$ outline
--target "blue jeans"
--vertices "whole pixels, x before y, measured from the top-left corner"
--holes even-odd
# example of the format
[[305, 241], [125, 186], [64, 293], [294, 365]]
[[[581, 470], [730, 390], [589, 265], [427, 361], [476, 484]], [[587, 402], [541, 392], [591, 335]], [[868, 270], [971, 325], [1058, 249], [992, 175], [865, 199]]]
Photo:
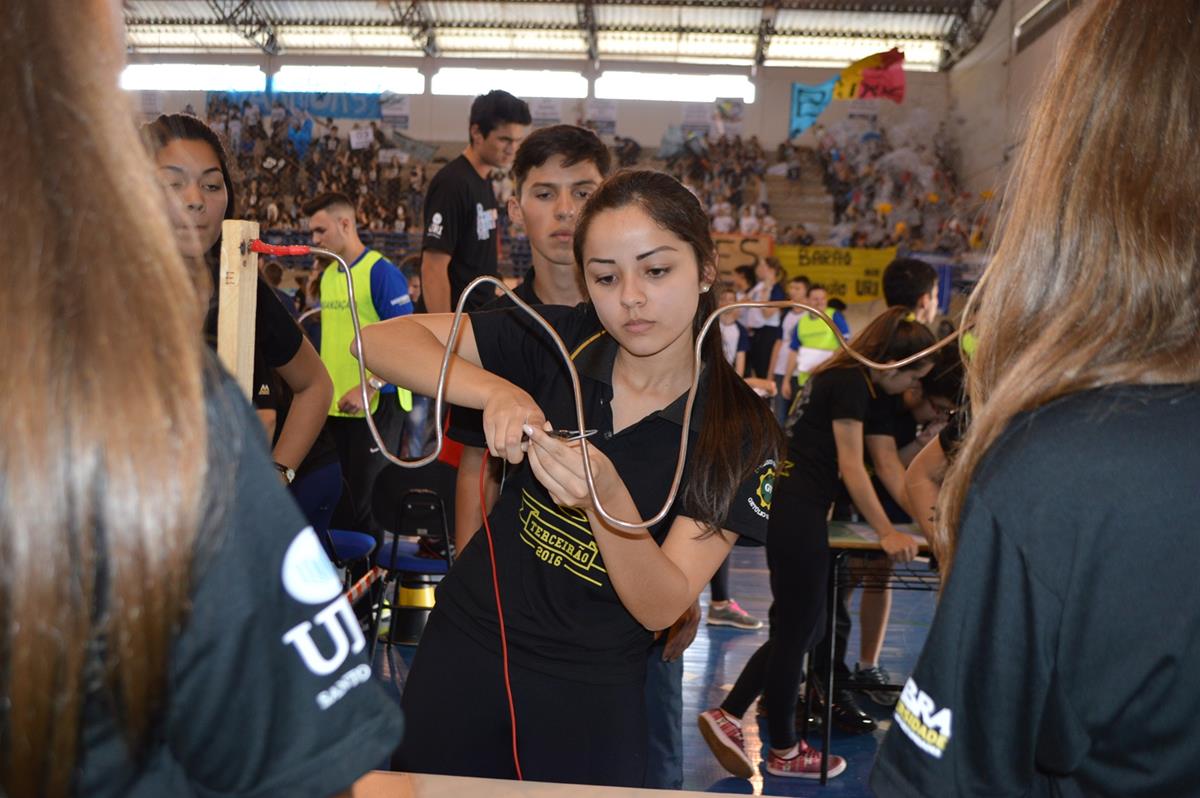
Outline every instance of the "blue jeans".
[[671, 662], [664, 662], [662, 656], [667, 636], [665, 634], [649, 648], [646, 668], [645, 695], [647, 730], [647, 752], [644, 787], [662, 789], [682, 789], [683, 779], [682, 698], [683, 657]]

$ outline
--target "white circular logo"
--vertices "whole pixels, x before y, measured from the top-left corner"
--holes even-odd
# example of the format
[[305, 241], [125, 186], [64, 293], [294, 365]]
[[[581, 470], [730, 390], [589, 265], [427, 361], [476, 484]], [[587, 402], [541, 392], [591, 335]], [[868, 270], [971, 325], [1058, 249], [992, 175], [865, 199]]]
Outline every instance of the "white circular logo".
[[322, 547], [312, 527], [306, 527], [296, 537], [290, 545], [283, 560], [281, 575], [283, 586], [292, 598], [305, 604], [324, 604], [333, 600], [341, 593], [342, 585], [333, 566]]
[[442, 223], [442, 216], [440, 212], [436, 212], [431, 219], [431, 223], [436, 225]]

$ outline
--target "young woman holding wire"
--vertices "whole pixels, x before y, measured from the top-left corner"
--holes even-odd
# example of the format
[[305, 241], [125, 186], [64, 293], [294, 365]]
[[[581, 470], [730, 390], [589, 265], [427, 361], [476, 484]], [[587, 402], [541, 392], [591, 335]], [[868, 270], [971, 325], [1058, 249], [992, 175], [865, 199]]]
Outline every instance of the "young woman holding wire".
[[[716, 255], [704, 209], [682, 185], [664, 174], [639, 170], [609, 178], [588, 201], [576, 226], [574, 250], [591, 302], [574, 308], [539, 308], [567, 346], [580, 377], [585, 424], [596, 432], [585, 440], [563, 440], [549, 430], [579, 431], [571, 384], [560, 353], [521, 310], [477, 312], [465, 317], [446, 387], [446, 401], [481, 409], [490, 453], [524, 467], [512, 475], [483, 529], [439, 587], [436, 603], [405, 686], [403, 702], [409, 732], [397, 763], [405, 770], [640, 787], [645, 758], [643, 668], [654, 634], [671, 626], [690, 607], [737, 540], [764, 541], [780, 435], [768, 409], [726, 362], [716, 330], [703, 343], [703, 371], [688, 432], [688, 455], [679, 494], [665, 519], [646, 530], [629, 531], [603, 520], [589, 495], [580, 448], [588, 446], [597, 495], [607, 514], [634, 524], [657, 514], [669, 494], [684, 421], [684, 405], [693, 374], [695, 336], [716, 305]], [[424, 315], [372, 325], [363, 332], [366, 365], [375, 373], [433, 395], [453, 316]]]
[[[908, 561], [917, 554], [917, 540], [895, 529], [886, 516], [863, 462], [867, 450], [894, 498], [903, 498], [903, 476], [890, 426], [894, 407], [891, 398], [914, 386], [932, 367], [928, 357], [896, 370], [869, 369], [841, 349], [814, 372], [788, 418], [788, 461], [776, 484], [767, 550], [772, 596], [769, 639], [752, 656], [722, 706], [705, 711], [699, 718], [701, 732], [721, 763], [733, 774], [749, 779], [755, 770], [745, 748], [740, 721], [756, 698], [763, 693], [770, 735], [770, 751], [764, 759], [768, 774], [785, 777], [818, 778], [822, 756], [796, 737], [795, 718], [804, 655], [820, 640], [824, 626], [829, 557], [827, 518], [841, 482], [879, 537], [884, 550], [893, 560]], [[908, 319], [909, 310], [897, 308], [886, 311], [852, 340], [853, 347], [866, 358], [883, 364], [898, 362], [934, 344], [932, 333], [923, 325]], [[846, 768], [842, 757], [830, 757], [828, 774], [836, 777]]]

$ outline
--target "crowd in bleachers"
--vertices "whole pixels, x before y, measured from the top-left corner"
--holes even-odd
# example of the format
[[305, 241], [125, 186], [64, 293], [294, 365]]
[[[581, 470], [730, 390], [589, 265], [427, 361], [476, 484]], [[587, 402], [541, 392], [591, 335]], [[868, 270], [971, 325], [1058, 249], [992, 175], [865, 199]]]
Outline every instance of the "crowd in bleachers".
[[[207, 109], [207, 121], [226, 141], [240, 176], [235, 187], [240, 216], [258, 221], [267, 229], [299, 229], [302, 224], [300, 207], [306, 199], [327, 191], [339, 191], [356, 199], [359, 228], [376, 232], [419, 232], [421, 224], [420, 210], [427, 182], [426, 165], [410, 160], [408, 153], [396, 148], [380, 121], [351, 123], [351, 128], [343, 131], [333, 119], [318, 120], [307, 114], [292, 114], [277, 104], [270, 115], [264, 115], [257, 106], [247, 101], [239, 107], [224, 99], [212, 99]], [[351, 145], [351, 132], [355, 129], [370, 130], [370, 141], [356, 148]]]
[[[826, 228], [822, 219], [813, 230], [801, 223], [782, 223], [771, 213], [766, 180], [768, 172], [797, 182], [801, 176], [801, 150], [787, 141], [769, 155], [756, 136], [723, 136], [713, 141], [691, 136], [665, 158], [666, 169], [685, 184], [709, 211], [713, 232], [773, 236], [779, 244], [885, 247], [896, 246], [955, 254], [982, 247], [987, 219], [982, 208], [990, 197], [960, 193], [943, 130], [930, 128], [918, 112], [907, 124], [884, 128], [871, 121], [853, 119], [814, 128], [824, 183], [834, 202], [833, 226]], [[235, 185], [239, 215], [256, 221], [279, 238], [304, 228], [300, 207], [306, 199], [326, 191], [341, 191], [356, 199], [359, 228], [393, 258], [404, 259], [420, 241], [422, 201], [434, 165], [420, 162], [394, 145], [389, 131], [377, 121], [343, 122], [294, 114], [277, 105], [269, 115], [247, 101], [239, 107], [223, 99], [212, 99], [207, 110], [208, 123], [226, 139], [239, 176]], [[502, 245], [519, 273], [526, 257], [522, 232], [502, 219]], [[492, 179], [502, 214], [512, 189], [511, 177], [499, 173]], [[642, 154], [628, 139], [618, 139], [615, 148], [622, 163], [635, 162]], [[350, 145], [352, 129], [370, 130], [369, 142], [361, 135], [358, 149]]]
[[851, 119], [828, 126], [816, 125], [817, 152], [823, 166], [825, 184], [834, 201], [834, 223], [827, 243], [837, 246], [874, 247], [904, 246], [914, 250], [937, 251], [954, 254], [981, 247], [987, 221], [983, 208], [991, 193], [978, 196], [961, 193], [952, 165], [952, 155], [944, 127], [931, 125], [924, 114], [916, 110], [904, 124], [887, 129], [870, 120]]

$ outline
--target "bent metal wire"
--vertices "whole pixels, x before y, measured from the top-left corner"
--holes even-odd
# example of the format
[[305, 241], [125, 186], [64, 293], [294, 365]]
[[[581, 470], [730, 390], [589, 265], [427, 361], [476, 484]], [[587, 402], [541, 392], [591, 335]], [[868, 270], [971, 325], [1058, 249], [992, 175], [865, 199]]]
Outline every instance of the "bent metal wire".
[[[849, 344], [832, 319], [823, 312], [805, 304], [787, 301], [763, 302], [740, 302], [716, 309], [705, 321], [695, 342], [692, 381], [686, 400], [677, 459], [670, 491], [661, 509], [648, 520], [632, 522], [614, 517], [604, 509], [595, 489], [588, 444], [580, 447], [589, 494], [597, 514], [608, 524], [629, 531], [642, 531], [662, 521], [668, 514], [677, 496], [687, 455], [689, 427], [701, 371], [702, 344], [711, 327], [722, 314], [749, 308], [774, 308], [806, 311], [821, 319], [832, 331], [841, 347], [855, 360], [866, 367], [879, 370], [899, 369], [925, 358], [948, 345], [959, 337], [958, 330], [929, 347], [899, 361], [881, 364], [862, 355]], [[578, 430], [586, 430], [578, 375], [565, 344], [547, 321], [496, 277], [480, 276], [469, 283], [458, 300], [438, 379], [434, 413], [435, 447], [429, 455], [414, 459], [399, 458], [386, 447], [370, 413], [365, 413], [365, 418], [376, 445], [389, 462], [404, 468], [419, 468], [436, 460], [444, 447], [443, 418], [445, 383], [468, 296], [485, 283], [499, 288], [512, 302], [545, 330], [561, 355], [571, 379]], [[347, 282], [350, 311], [358, 349], [358, 366], [361, 397], [365, 408], [370, 405], [366, 372], [361, 349], [361, 330], [352, 274], [344, 259], [329, 250], [307, 246], [275, 246], [256, 240], [249, 243], [249, 250], [259, 253], [280, 256], [320, 256], [336, 261]]]

